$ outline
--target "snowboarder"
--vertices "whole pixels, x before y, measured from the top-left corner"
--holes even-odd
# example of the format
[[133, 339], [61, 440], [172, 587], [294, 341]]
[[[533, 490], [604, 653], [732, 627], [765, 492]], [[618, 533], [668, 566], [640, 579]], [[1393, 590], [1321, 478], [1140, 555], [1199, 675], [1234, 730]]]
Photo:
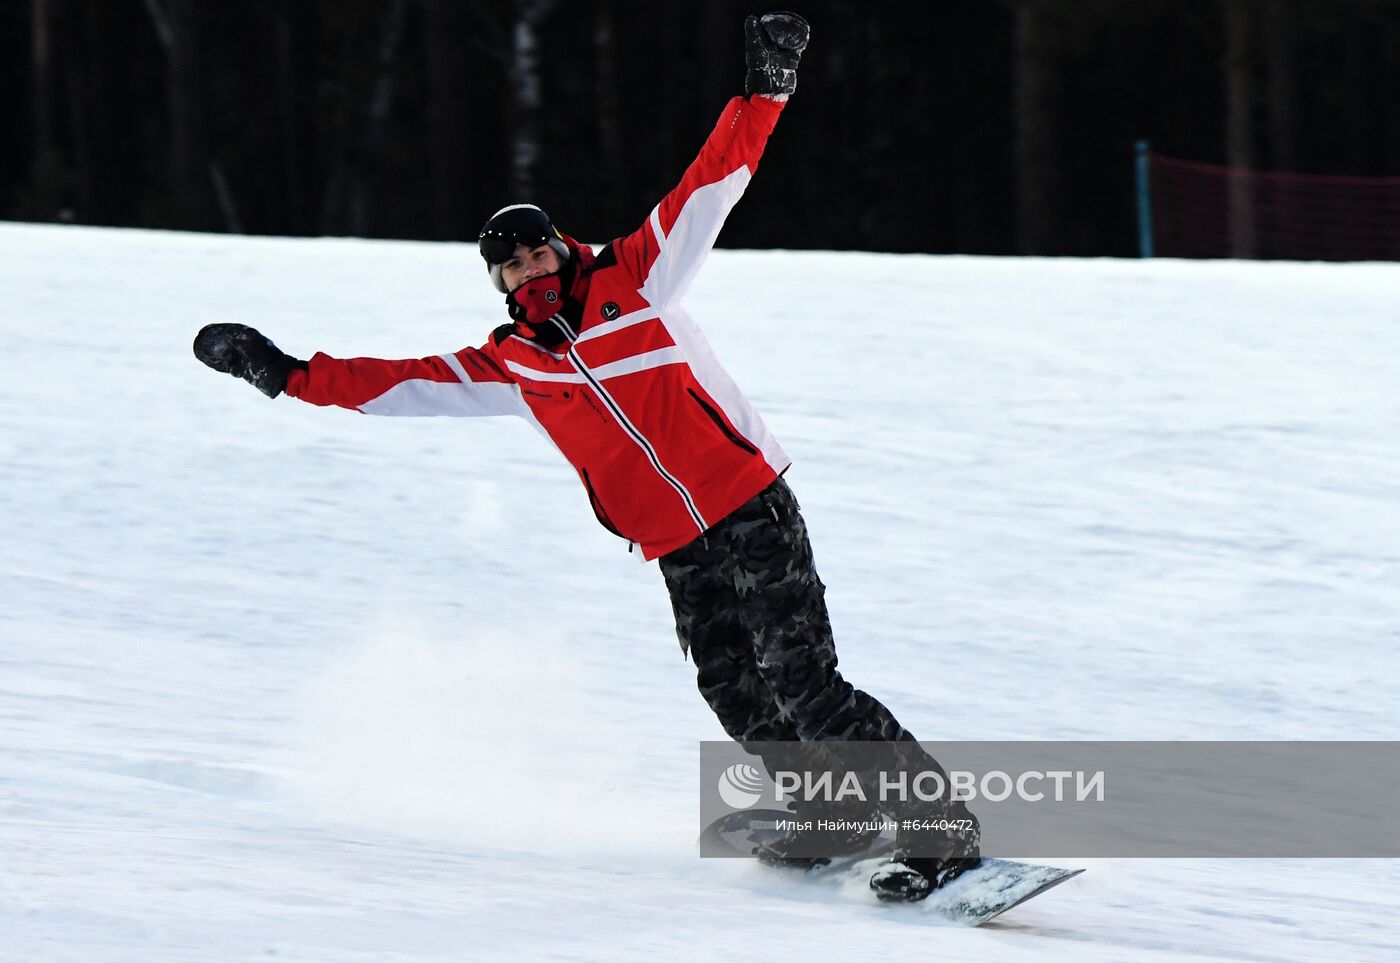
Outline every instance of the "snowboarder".
[[[782, 476], [791, 463], [761, 417], [724, 370], [680, 302], [758, 165], [768, 137], [796, 86], [796, 71], [810, 34], [807, 22], [792, 12], [775, 12], [745, 19], [746, 96], [731, 99], [697, 157], [639, 228], [595, 251], [558, 230], [540, 207], [516, 203], [493, 214], [479, 234], [479, 250], [510, 317], [483, 346], [415, 360], [339, 359], [318, 352], [305, 362], [284, 353], [257, 330], [238, 324], [212, 324], [201, 331], [194, 347], [201, 362], [250, 382], [266, 394], [379, 415], [520, 415], [543, 430], [575, 469], [601, 524], [659, 566], [672, 601], [681, 648], [694, 660], [699, 689], [728, 735], [740, 741], [897, 740], [924, 769], [939, 768], [883, 705], [839, 674], [830, 624], [799, 505]], [[898, 858], [872, 878], [871, 885], [884, 898], [917, 899], [976, 863], [976, 821], [958, 840], [960, 857], [920, 855], [917, 832], [901, 838]], [[937, 814], [971, 818], [960, 803]], [[766, 853], [771, 862], [785, 862], [780, 846]]]

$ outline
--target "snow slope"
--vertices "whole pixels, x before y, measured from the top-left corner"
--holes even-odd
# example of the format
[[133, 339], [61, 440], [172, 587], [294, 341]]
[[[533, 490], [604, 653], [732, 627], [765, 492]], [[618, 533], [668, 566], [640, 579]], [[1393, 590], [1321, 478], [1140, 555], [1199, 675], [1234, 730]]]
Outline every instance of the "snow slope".
[[[1093, 861], [1088, 874], [979, 931], [936, 926], [913, 908], [879, 908], [742, 863], [694, 858], [697, 741], [722, 737], [679, 654], [660, 577], [597, 526], [570, 469], [519, 420], [375, 419], [265, 397], [194, 362], [189, 341], [208, 320], [252, 322], [291, 352], [414, 357], [483, 342], [502, 309], [469, 245], [257, 239], [0, 224], [0, 814], [0, 956], [7, 960], [420, 960], [864, 957], [893, 950], [949, 959], [1400, 959], [1400, 868], [1392, 861]], [[1400, 736], [1400, 448], [1400, 330], [1394, 310], [1400, 266], [973, 259], [849, 254], [716, 252], [689, 298], [691, 310], [797, 462], [789, 478], [805, 507], [847, 674], [925, 739], [1394, 739]]]

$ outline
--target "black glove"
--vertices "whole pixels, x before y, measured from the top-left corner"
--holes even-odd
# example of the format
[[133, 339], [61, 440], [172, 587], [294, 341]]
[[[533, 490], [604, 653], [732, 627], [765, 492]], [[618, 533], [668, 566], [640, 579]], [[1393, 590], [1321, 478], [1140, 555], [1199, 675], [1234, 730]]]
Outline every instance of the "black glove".
[[802, 53], [808, 44], [810, 28], [807, 22], [798, 14], [786, 11], [777, 11], [758, 16], [749, 15], [745, 21], [747, 75], [745, 85], [747, 95], [793, 94], [796, 86], [796, 72]]
[[203, 327], [194, 340], [193, 349], [197, 359], [214, 370], [224, 372], [247, 381], [270, 398], [275, 398], [284, 391], [290, 372], [297, 368], [308, 369], [307, 363], [292, 357], [279, 350], [271, 341], [255, 329], [245, 325], [233, 323], [215, 323]]

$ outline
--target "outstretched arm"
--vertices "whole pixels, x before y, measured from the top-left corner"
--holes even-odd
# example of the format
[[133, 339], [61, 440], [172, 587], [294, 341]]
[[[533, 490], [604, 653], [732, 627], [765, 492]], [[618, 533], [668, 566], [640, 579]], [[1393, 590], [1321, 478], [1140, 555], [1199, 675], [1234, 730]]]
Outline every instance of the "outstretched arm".
[[455, 353], [410, 360], [388, 360], [368, 358], [338, 359], [318, 352], [307, 363], [286, 355], [256, 329], [236, 324], [217, 324], [204, 327], [195, 341], [195, 355], [208, 366], [248, 381], [271, 398], [283, 393], [314, 405], [342, 407], [367, 414], [397, 416], [461, 416], [524, 415], [526, 410], [520, 390], [498, 360], [491, 346], [463, 349]]
[[745, 26], [748, 71], [745, 81], [749, 96], [730, 100], [714, 129], [676, 188], [666, 195], [639, 229], [613, 243], [618, 260], [637, 277], [642, 295], [656, 307], [676, 301], [685, 293], [710, 251], [729, 213], [747, 187], [788, 96], [795, 89], [797, 63], [807, 43], [809, 30], [805, 21], [795, 14], [782, 12], [747, 18]]

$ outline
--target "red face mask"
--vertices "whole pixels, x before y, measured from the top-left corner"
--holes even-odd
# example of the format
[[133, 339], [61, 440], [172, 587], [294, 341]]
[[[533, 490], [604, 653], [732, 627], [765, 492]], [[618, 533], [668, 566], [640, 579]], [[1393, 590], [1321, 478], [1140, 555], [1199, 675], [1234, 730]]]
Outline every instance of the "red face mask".
[[526, 282], [507, 295], [508, 313], [517, 324], [524, 336], [533, 338], [549, 324], [549, 319], [563, 310], [564, 300], [560, 276], [556, 274], [535, 278]]

